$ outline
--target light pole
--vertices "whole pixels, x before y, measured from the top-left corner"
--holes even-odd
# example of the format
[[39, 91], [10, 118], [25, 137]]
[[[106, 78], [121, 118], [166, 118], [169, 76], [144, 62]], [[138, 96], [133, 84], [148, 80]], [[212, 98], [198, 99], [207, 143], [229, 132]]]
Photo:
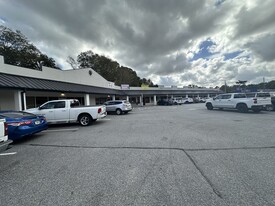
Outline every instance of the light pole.
[[[239, 86], [240, 91], [241, 90], [240, 86], [243, 85], [245, 87], [245, 85], [247, 81], [245, 80], [246, 81], [239, 80], [236, 82]], [[244, 92], [245, 90], [246, 88], [244, 88]]]

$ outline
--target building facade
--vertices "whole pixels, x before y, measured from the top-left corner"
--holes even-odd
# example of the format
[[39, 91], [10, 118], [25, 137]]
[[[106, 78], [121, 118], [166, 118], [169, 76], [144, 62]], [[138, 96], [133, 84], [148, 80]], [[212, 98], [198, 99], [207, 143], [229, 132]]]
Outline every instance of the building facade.
[[94, 105], [103, 104], [106, 100], [125, 99], [133, 103], [141, 105], [156, 105], [158, 100], [163, 98], [180, 97], [205, 97], [214, 96], [221, 91], [214, 89], [182, 88], [174, 87], [156, 87], [152, 88], [132, 87], [123, 87], [117, 86], [112, 82], [108, 81], [92, 69], [91, 68], [75, 70], [61, 70], [52, 68], [44, 67], [40, 70], [36, 70], [5, 64], [3, 56], [0, 56], [0, 110], [22, 110], [39, 106], [47, 101], [57, 99], [71, 98], [78, 99], [83, 105]]

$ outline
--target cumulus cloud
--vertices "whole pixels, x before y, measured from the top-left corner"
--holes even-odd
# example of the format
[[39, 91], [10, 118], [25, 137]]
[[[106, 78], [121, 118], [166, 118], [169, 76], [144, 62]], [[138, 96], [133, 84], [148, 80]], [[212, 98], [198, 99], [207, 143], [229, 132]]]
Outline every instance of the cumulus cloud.
[[[275, 75], [271, 68], [274, 66], [275, 8], [272, 0], [261, 1], [257, 0], [232, 1], [218, 0], [204, 0], [200, 1], [182, 0], [99, 0], [61, 0], [57, 1], [53, 0], [44, 1], [18, 0], [0, 1], [0, 22], [13, 29], [19, 29], [44, 52], [56, 59], [65, 69], [69, 67], [66, 63], [67, 56], [75, 56], [83, 51], [91, 50], [97, 53], [108, 56], [123, 65], [133, 68], [141, 77], [150, 78], [157, 84], [176, 84], [180, 85], [197, 84], [203, 86], [223, 85], [224, 79], [233, 82], [239, 78], [248, 79], [252, 82], [259, 82], [259, 76], [268, 75], [271, 80]], [[200, 47], [206, 40], [211, 40], [214, 44], [207, 49], [208, 52], [216, 55], [209, 55], [208, 59], [197, 55], [201, 49]]]
[[165, 77], [161, 76], [159, 81], [159, 85], [166, 85], [164, 86], [176, 85], [174, 86], [178, 85], [178, 83], [173, 77], [167, 76]]
[[275, 34], [269, 34], [252, 41], [248, 42], [245, 46], [246, 46], [253, 51], [252, 52], [259, 56], [265, 61], [274, 61], [275, 59]]
[[274, 31], [275, 27], [275, 14], [274, 1], [272, 0], [268, 0], [264, 1], [254, 1], [246, 2], [242, 5], [241, 6], [240, 4], [241, 8], [235, 17], [237, 22], [236, 27], [236, 35], [237, 37], [241, 36], [245, 36], [249, 35], [250, 36], [254, 34], [264, 33], [272, 31]]
[[184, 54], [177, 54], [176, 55], [172, 55], [163, 57], [159, 59], [160, 60], [150, 65], [149, 68], [148, 72], [151, 73], [153, 73], [159, 75], [163, 75], [180, 74], [190, 69], [191, 64], [190, 64]]

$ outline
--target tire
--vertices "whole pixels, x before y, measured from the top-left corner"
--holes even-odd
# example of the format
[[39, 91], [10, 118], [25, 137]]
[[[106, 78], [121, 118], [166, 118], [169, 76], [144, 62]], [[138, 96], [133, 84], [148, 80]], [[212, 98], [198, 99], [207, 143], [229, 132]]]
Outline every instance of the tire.
[[248, 111], [247, 105], [245, 104], [238, 104], [237, 106], [237, 110], [242, 113], [247, 113]]
[[86, 126], [90, 125], [93, 120], [90, 115], [86, 114], [82, 114], [81, 116], [80, 114], [79, 120], [79, 124], [82, 126]]
[[272, 106], [267, 106], [266, 109], [267, 111], [271, 111], [274, 110], [273, 104]]
[[120, 109], [116, 109], [116, 113], [117, 115], [121, 115], [122, 114], [122, 110]]
[[211, 103], [207, 103], [206, 106], [208, 110], [213, 110], [213, 105]]

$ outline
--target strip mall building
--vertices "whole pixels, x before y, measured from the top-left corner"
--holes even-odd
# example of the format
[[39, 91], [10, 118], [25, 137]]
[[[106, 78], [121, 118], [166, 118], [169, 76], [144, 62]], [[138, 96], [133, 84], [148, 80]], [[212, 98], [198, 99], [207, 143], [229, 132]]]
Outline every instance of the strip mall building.
[[214, 96], [221, 91], [214, 89], [192, 88], [181, 88], [173, 86], [169, 87], [162, 87], [164, 86], [150, 88], [134, 87], [124, 87], [116, 86], [113, 82], [109, 82], [92, 69], [66, 70], [60, 70], [46, 67], [42, 67], [41, 71], [5, 64], [3, 56], [0, 56], [0, 110], [23, 110], [29, 108], [37, 107], [49, 100], [69, 98], [74, 98], [79, 99], [82, 104], [89, 105], [94, 105], [101, 104], [110, 99], [125, 99], [133, 103], [141, 105], [156, 105], [158, 100], [162, 98], [181, 97], [205, 97]]

